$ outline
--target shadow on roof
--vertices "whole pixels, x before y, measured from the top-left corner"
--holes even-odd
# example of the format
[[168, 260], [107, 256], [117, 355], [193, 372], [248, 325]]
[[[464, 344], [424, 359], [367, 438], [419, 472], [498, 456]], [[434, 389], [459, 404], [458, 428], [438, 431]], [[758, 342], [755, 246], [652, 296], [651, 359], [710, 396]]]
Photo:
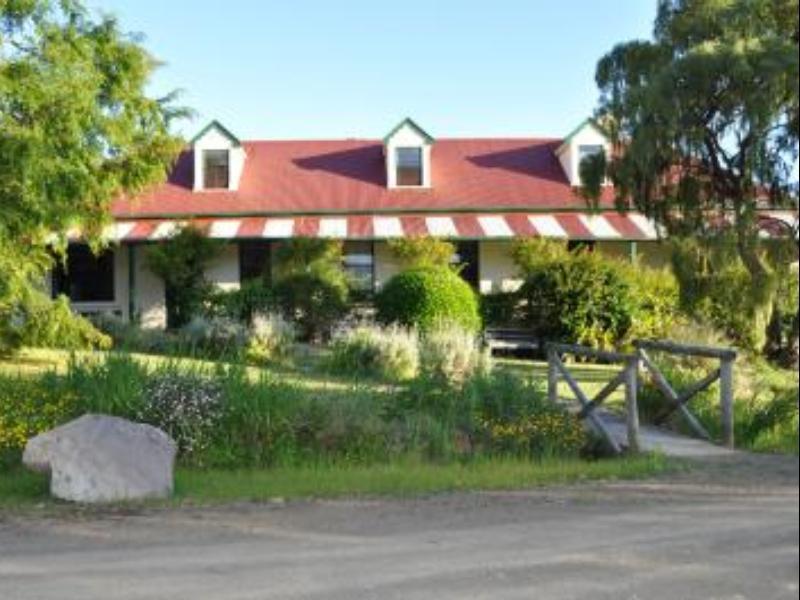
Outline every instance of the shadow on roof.
[[386, 178], [384, 164], [383, 150], [381, 145], [375, 144], [346, 150], [327, 153], [301, 158], [293, 159], [293, 163], [302, 169], [316, 171], [325, 171], [330, 173], [382, 187], [386, 186]]
[[168, 178], [168, 183], [180, 187], [186, 188], [191, 190], [193, 187], [194, 155], [192, 151], [187, 150], [180, 153], [173, 168], [170, 172]]
[[468, 161], [481, 168], [494, 169], [499, 169], [562, 183], [567, 183], [565, 175], [559, 162], [554, 153], [558, 143], [546, 142], [490, 153], [470, 156], [466, 157]]

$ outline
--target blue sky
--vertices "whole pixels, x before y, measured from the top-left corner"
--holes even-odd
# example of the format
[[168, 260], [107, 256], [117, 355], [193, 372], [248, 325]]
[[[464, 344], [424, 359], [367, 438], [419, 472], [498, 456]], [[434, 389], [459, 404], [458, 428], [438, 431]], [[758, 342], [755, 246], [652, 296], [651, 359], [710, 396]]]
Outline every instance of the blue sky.
[[124, 29], [144, 34], [146, 47], [165, 63], [152, 82], [153, 94], [179, 88], [184, 90], [183, 102], [197, 111], [196, 119], [180, 128], [189, 136], [214, 117], [243, 139], [380, 137], [404, 116], [410, 116], [437, 137], [502, 136], [563, 136], [593, 110], [598, 95], [593, 79], [596, 60], [620, 41], [649, 37], [656, 8], [655, 0], [530, 0], [460, 1], [374, 0], [368, 1], [246, 0], [88, 0], [94, 8], [117, 15]]

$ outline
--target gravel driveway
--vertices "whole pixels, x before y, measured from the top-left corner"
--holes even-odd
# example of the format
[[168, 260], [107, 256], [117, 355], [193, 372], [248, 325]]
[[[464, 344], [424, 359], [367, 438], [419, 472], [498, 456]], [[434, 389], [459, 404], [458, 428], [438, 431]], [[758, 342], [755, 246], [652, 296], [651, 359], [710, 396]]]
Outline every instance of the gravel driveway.
[[629, 600], [749, 599], [761, 600], [798, 598], [798, 459], [737, 455], [703, 462], [692, 471], [645, 482], [597, 484], [519, 492], [449, 494], [406, 500], [338, 500], [155, 510], [134, 514], [107, 512], [40, 517], [0, 515], [0, 598], [6, 600], [217, 599], [448, 599], [481, 598]]

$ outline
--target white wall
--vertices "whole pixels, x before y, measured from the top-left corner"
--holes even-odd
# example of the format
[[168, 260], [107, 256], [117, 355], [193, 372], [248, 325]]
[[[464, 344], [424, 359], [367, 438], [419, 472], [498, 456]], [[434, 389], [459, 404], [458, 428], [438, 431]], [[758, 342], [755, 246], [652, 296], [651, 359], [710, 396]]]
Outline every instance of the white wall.
[[205, 268], [205, 275], [208, 281], [216, 285], [221, 289], [226, 291], [238, 289], [240, 285], [239, 254], [237, 244], [233, 243], [225, 244], [220, 254]]
[[479, 246], [479, 290], [483, 294], [514, 291], [523, 283], [517, 273], [517, 269], [511, 257], [511, 241], [480, 241]]
[[243, 148], [237, 144], [216, 127], [212, 127], [200, 138], [193, 143], [194, 157], [194, 191], [203, 190], [203, 150], [229, 150], [229, 190], [237, 190], [244, 167], [246, 155]]
[[[422, 188], [428, 188], [432, 186], [431, 165], [431, 145], [417, 130], [406, 123], [388, 139], [385, 148], [385, 153], [387, 173], [387, 186], [390, 188], [397, 188], [396, 173], [396, 149], [404, 147], [418, 147], [422, 149]], [[403, 190], [411, 186], [401, 186]]]

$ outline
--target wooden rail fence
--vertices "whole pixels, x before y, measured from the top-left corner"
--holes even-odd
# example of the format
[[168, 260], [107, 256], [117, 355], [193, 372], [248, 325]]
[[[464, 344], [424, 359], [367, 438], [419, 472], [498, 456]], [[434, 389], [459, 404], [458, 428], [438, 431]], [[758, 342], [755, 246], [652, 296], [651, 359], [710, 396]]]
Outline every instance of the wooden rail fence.
[[[548, 360], [548, 396], [551, 402], [558, 402], [558, 394], [557, 390], [559, 378], [563, 378], [582, 406], [578, 416], [583, 420], [587, 420], [595, 431], [602, 437], [613, 451], [618, 454], [623, 450], [618, 441], [611, 433], [595, 411], [620, 385], [624, 385], [628, 450], [632, 452], [638, 452], [640, 448], [638, 411], [637, 402], [638, 356], [633, 354], [603, 351], [583, 346], [566, 344], [548, 343], [546, 347]], [[560, 357], [567, 354], [614, 363], [623, 363], [623, 368], [591, 399], [586, 394]]]
[[[640, 384], [640, 365], [650, 374], [656, 387], [668, 402], [668, 406], [655, 419], [655, 425], [664, 423], [675, 411], [679, 411], [690, 427], [700, 437], [711, 442], [711, 436], [688, 407], [689, 402], [719, 379], [720, 383], [720, 399], [723, 445], [734, 448], [733, 377], [733, 366], [737, 355], [735, 350], [728, 348], [717, 348], [677, 343], [664, 340], [635, 340], [635, 353], [610, 352], [573, 344], [545, 343], [548, 363], [548, 397], [551, 402], [558, 402], [558, 380], [563, 379], [582, 406], [577, 417], [587, 421], [616, 454], [624, 451], [620, 443], [610, 431], [596, 411], [617, 388], [624, 385], [627, 450], [637, 453], [641, 447], [637, 395]], [[719, 359], [720, 365], [705, 377], [678, 394], [650, 356], [650, 352], [663, 352], [677, 355]], [[590, 399], [560, 356], [569, 354], [605, 363], [622, 363], [622, 368]]]

